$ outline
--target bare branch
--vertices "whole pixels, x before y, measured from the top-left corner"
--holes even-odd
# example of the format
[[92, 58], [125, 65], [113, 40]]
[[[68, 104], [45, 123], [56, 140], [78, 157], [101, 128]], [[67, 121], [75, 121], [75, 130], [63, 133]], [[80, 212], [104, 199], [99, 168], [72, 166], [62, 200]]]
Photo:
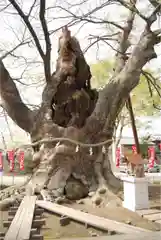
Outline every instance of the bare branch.
[[30, 132], [32, 125], [32, 111], [29, 109], [27, 107], [22, 101], [18, 91], [15, 84], [9, 74], [4, 65], [2, 61], [0, 59], [0, 93], [2, 100], [2, 104], [3, 108], [7, 111], [8, 114], [17, 125], [21, 128], [27, 132]]
[[0, 12], [2, 12], [8, 8], [11, 4], [7, 4], [6, 6], [1, 9], [0, 8]]
[[151, 85], [152, 84], [160, 97], [161, 97], [161, 95], [159, 91], [158, 90], [157, 88], [156, 90], [156, 86], [151, 82], [150, 78], [146, 75], [145, 76], [147, 80], [148, 86], [148, 87], [150, 95], [150, 96], [152, 99], [153, 103], [153, 107], [158, 110], [160, 111], [161, 109], [161, 107], [158, 107], [155, 103], [153, 97], [153, 91]]
[[[76, 18], [81, 20], [82, 21], [83, 21], [96, 24], [106, 24], [113, 25], [113, 26], [122, 30], [123, 30], [123, 27], [115, 22], [106, 20], [104, 20], [96, 18], [87, 18], [76, 16]], [[95, 19], [97, 20], [94, 20]]]
[[157, 14], [160, 12], [161, 8], [161, 3], [159, 4], [158, 4], [150, 16], [147, 20], [147, 27], [150, 27], [157, 19]]
[[89, 44], [83, 51], [84, 54], [93, 46], [98, 42], [97, 38], [96, 40]]
[[72, 20], [67, 23], [66, 23], [59, 27], [51, 31], [49, 31], [50, 36], [51, 35], [55, 33], [65, 27], [65, 26], [70, 27], [75, 25], [79, 23], [81, 21], [79, 20], [72, 19]]
[[[27, 86], [31, 86], [29, 87], [36, 85], [34, 86], [38, 86], [39, 83], [40, 85], [41, 80], [38, 80], [38, 81], [27, 84], [21, 81], [23, 79], [23, 75], [24, 75], [28, 67], [28, 64], [24, 69], [20, 75], [21, 76], [16, 78], [12, 78], [13, 80], [14, 81], [15, 81], [21, 84], [22, 85]], [[43, 82], [44, 84], [44, 81]]]
[[[117, 74], [121, 71], [124, 66], [127, 59], [126, 59], [125, 55], [127, 50], [130, 45], [130, 43], [128, 39], [131, 32], [133, 26], [133, 22], [135, 17], [135, 12], [130, 10], [129, 15], [127, 19], [127, 20], [126, 24], [122, 33], [120, 33], [119, 42], [118, 52], [116, 56], [116, 61], [115, 74]], [[137, 0], [133, 0], [131, 4], [131, 8], [135, 8], [135, 7]]]
[[28, 16], [24, 14], [24, 13], [20, 7], [16, 2], [15, 0], [9, 0], [9, 1], [16, 10], [26, 25], [30, 33], [33, 38], [37, 48], [42, 59], [44, 59], [44, 53], [41, 46], [38, 38], [35, 31], [34, 30], [29, 20]]
[[159, 79], [154, 77], [151, 73], [144, 70], [142, 70], [142, 74], [151, 81], [153, 82], [153, 83], [157, 88], [161, 90], [161, 87], [157, 81], [159, 81]]
[[29, 20], [29, 17], [34, 6], [36, 2], [35, 0], [31, 7], [28, 15], [25, 15], [21, 8], [20, 7], [16, 2], [15, 0], [8, 0], [17, 11], [20, 16], [26, 25], [30, 33], [33, 38], [38, 51], [40, 55], [43, 60], [44, 65], [44, 69], [46, 80], [47, 82], [51, 80], [51, 76], [50, 61], [51, 56], [50, 55], [51, 51], [51, 47], [50, 38], [46, 22], [45, 17], [45, 1], [40, 1], [40, 18], [44, 34], [46, 45], [46, 52], [45, 54], [40, 44], [40, 42], [37, 36], [35, 31], [32, 26]]
[[161, 91], [161, 87], [156, 81], [156, 79], [152, 76], [153, 75], [147, 72], [142, 70], [142, 73], [145, 77], [147, 81], [149, 88], [151, 96], [153, 96], [153, 91], [151, 89], [151, 84], [153, 86], [157, 93], [160, 98], [161, 98], [161, 93], [160, 89]]
[[147, 20], [145, 16], [141, 14], [141, 12], [137, 9], [136, 5], [136, 1], [135, 0], [127, 2], [123, 0], [118, 0], [118, 2], [126, 8], [130, 10], [130, 12], [134, 12], [132, 13], [139, 15], [137, 16], [141, 16], [139, 17], [146, 21]]
[[28, 15], [28, 19], [29, 17], [30, 16], [33, 9], [35, 5], [37, 0], [34, 0], [34, 1], [30, 9]]
[[159, 7], [157, 6], [161, 3], [160, 2], [159, 0], [149, 0], [149, 1], [152, 5], [152, 6], [156, 8], [157, 7]]
[[[83, 15], [82, 18], [85, 18], [92, 15], [94, 13], [95, 13], [101, 9], [111, 4], [111, 2], [109, 1], [107, 1], [103, 3], [93, 9], [87, 13]], [[68, 10], [70, 9], [67, 9], [61, 6], [59, 6], [57, 5], [51, 8], [56, 9], [57, 8], [63, 10], [71, 15], [75, 18], [77, 18], [77, 17], [76, 15], [70, 11]], [[80, 16], [78, 17], [78, 18], [82, 17]]]
[[113, 38], [113, 37], [118, 35], [119, 33], [118, 31], [117, 33], [102, 35], [103, 36], [98, 36], [90, 34], [89, 37], [89, 39], [99, 38], [98, 37], [104, 40], [108, 40], [117, 41], [117, 38]]
[[11, 50], [7, 52], [1, 57], [0, 58], [2, 60], [8, 56], [9, 55], [10, 55], [21, 46], [28, 44], [29, 44], [29, 41], [25, 42], [22, 42], [20, 43]]
[[44, 34], [46, 45], [46, 52], [44, 58], [44, 65], [45, 71], [46, 81], [50, 81], [51, 79], [51, 71], [50, 67], [51, 51], [51, 46], [50, 37], [47, 25], [45, 18], [46, 0], [40, 0], [40, 19], [42, 27]]
[[118, 51], [120, 50], [115, 48], [107, 41], [116, 41], [117, 43], [118, 39], [112, 38], [112, 36], [117, 35], [120, 33], [117, 33], [109, 35], [109, 38], [107, 34], [107, 36], [95, 36], [89, 35], [93, 37], [88, 38], [91, 40], [92, 39], [96, 39], [95, 41], [88, 46], [85, 50], [86, 53], [88, 49], [96, 43], [99, 44], [97, 43], [101, 41], [108, 45], [111, 49], [118, 53], [125, 59], [127, 55], [129, 55], [127, 52], [126, 55], [124, 54], [120, 51]]
[[105, 19], [95, 18], [97, 17], [92, 17], [92, 14], [98, 11], [107, 5], [109, 5], [109, 2], [107, 2], [100, 5], [100, 6], [95, 8], [87, 13], [81, 16], [80, 14], [80, 16], [75, 14], [69, 10], [61, 6], [56, 6], [52, 8], [57, 8], [62, 10], [68, 13], [69, 13], [69, 17], [71, 16], [76, 20], [88, 22], [96, 24], [108, 24], [113, 25], [113, 26], [123, 30], [123, 27], [115, 22], [106, 20]]
[[149, 0], [149, 1], [151, 4], [155, 9], [156, 13], [161, 13], [161, 5], [160, 0]]

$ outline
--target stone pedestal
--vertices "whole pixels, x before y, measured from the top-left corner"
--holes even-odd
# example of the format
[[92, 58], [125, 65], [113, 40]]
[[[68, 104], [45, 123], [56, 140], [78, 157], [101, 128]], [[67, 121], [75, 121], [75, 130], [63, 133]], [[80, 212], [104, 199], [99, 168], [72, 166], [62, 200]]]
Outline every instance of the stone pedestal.
[[148, 180], [145, 178], [138, 178], [130, 176], [127, 176], [122, 178], [124, 185], [124, 198], [123, 207], [133, 211], [144, 209], [148, 209], [149, 207], [148, 187]]

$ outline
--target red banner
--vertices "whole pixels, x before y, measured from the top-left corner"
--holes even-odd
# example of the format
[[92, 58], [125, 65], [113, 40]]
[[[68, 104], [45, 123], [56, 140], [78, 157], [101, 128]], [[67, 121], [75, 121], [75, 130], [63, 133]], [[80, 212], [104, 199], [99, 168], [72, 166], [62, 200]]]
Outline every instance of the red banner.
[[134, 145], [133, 144], [132, 149], [133, 153], [136, 154], [137, 152], [136, 146]]
[[24, 152], [22, 151], [20, 151], [18, 156], [19, 160], [19, 162], [20, 170], [23, 171], [24, 169]]
[[155, 159], [155, 148], [154, 147], [150, 147], [149, 149], [150, 153], [150, 157], [149, 166], [151, 169], [154, 165]]
[[160, 151], [161, 149], [161, 142], [159, 145]]
[[120, 163], [120, 148], [117, 148], [116, 153], [116, 167], [119, 167]]
[[14, 169], [14, 151], [12, 150], [7, 152], [10, 164], [10, 171], [13, 171]]
[[3, 156], [1, 151], [0, 154], [0, 171], [3, 171]]

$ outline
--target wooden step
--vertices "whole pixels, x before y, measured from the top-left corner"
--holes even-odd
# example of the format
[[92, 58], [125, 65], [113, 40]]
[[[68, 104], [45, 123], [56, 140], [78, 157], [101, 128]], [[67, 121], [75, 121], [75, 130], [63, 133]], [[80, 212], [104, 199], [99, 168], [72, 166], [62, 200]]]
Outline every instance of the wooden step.
[[155, 213], [157, 214], [144, 215], [144, 218], [149, 219], [147, 220], [154, 221], [161, 220], [161, 213]]
[[147, 215], [159, 213], [161, 213], [161, 210], [153, 209], [146, 209], [142, 210], [137, 210], [136, 212], [140, 215], [142, 216]]
[[[17, 211], [13, 210], [9, 212], [11, 213], [15, 212], [15, 216], [14, 217], [5, 236], [4, 240], [23, 240], [21, 239], [29, 240], [30, 238], [32, 223], [34, 214], [36, 199], [38, 197], [34, 196], [25, 196], [22, 201]], [[10, 222], [9, 220], [8, 222]]]
[[82, 212], [78, 210], [76, 210], [72, 208], [67, 207], [47, 201], [36, 200], [36, 204], [42, 208], [47, 209], [47, 210], [60, 215], [64, 215], [64, 214], [69, 217], [69, 218], [79, 222], [89, 224], [87, 225], [92, 226], [105, 231], [112, 230], [116, 231], [118, 233], [132, 233], [134, 234], [143, 232], [147, 232], [148, 230], [132, 226], [127, 225], [123, 223], [115, 221], [105, 218], [94, 215], [87, 213]]
[[44, 224], [45, 226], [45, 219], [35, 219], [37, 220], [33, 220], [32, 225], [33, 228], [41, 228]]
[[31, 240], [44, 240], [44, 239], [43, 235], [39, 234], [37, 234], [33, 235], [30, 239]]

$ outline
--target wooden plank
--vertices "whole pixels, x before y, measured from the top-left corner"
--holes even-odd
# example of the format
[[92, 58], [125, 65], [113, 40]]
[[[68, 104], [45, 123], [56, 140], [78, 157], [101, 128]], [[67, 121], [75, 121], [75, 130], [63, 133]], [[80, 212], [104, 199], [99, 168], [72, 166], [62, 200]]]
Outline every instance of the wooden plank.
[[21, 224], [21, 226], [17, 237], [16, 240], [29, 240], [30, 236], [30, 232], [32, 225], [32, 224], [34, 213], [36, 201], [37, 196], [27, 196], [28, 198], [27, 204], [25, 206], [26, 210], [25, 215]]
[[[159, 240], [161, 235], [161, 232], [154, 232], [150, 233], [147, 234], [147, 233], [142, 234], [144, 233], [128, 234], [124, 234], [109, 236], [90, 237], [76, 238], [72, 238], [72, 240], [94, 240], [92, 239], [97, 240], [143, 240], [147, 239], [154, 240]], [[71, 240], [71, 238], [63, 238], [63, 240]], [[58, 240], [56, 239], [51, 239], [54, 240]]]
[[97, 216], [87, 213], [81, 212], [80, 210], [76, 210], [71, 208], [60, 205], [46, 201], [37, 200], [36, 203], [38, 206], [48, 210], [52, 212], [54, 212], [60, 215], [64, 215], [64, 214], [72, 219], [82, 223], [88, 224], [89, 225], [106, 231], [111, 230], [115, 230], [116, 232], [123, 233], [134, 233], [134, 234], [143, 232], [147, 232], [148, 230], [132, 226], [127, 225], [123, 223], [111, 220], [101, 217]]
[[41, 228], [44, 224], [45, 226], [45, 219], [39, 219], [35, 220], [34, 218], [32, 225], [33, 228]]
[[157, 220], [156, 222], [160, 224], [161, 224], [161, 220]]
[[15, 216], [6, 234], [4, 240], [16, 240], [17, 234], [18, 236], [19, 229], [21, 225], [22, 220], [23, 222], [23, 217], [25, 213], [25, 208], [24, 208], [26, 200], [24, 197], [20, 205], [20, 206], [17, 211]]
[[30, 232], [32, 224], [32, 220], [33, 220], [35, 205], [37, 196], [25, 196], [22, 201], [20, 206], [17, 211], [15, 216], [7, 232], [4, 240], [29, 240], [30, 236]]
[[136, 212], [140, 215], [142, 216], [147, 215], [159, 213], [161, 213], [161, 210], [153, 209], [146, 209], [142, 210], [137, 210]]
[[151, 221], [161, 220], [161, 213], [159, 213], [155, 214], [146, 215], [143, 217]]

